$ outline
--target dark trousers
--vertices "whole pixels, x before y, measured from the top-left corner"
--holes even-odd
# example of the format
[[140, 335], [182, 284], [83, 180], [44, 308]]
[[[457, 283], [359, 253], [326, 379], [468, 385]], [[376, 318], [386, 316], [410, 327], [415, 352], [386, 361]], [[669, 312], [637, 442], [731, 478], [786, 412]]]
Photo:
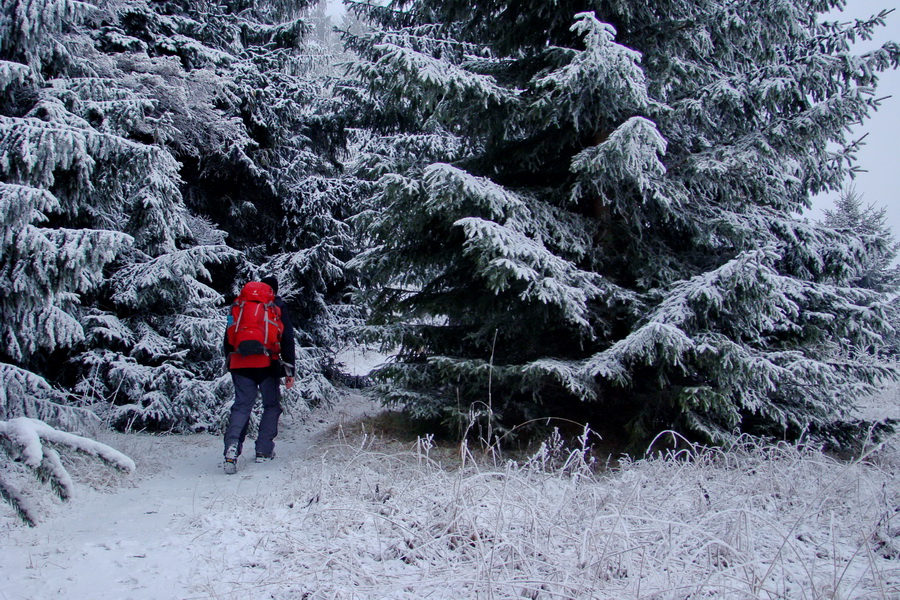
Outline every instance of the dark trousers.
[[262, 396], [263, 410], [255, 447], [257, 454], [271, 455], [274, 449], [274, 440], [278, 431], [278, 420], [282, 410], [280, 404], [280, 378], [267, 369], [242, 369], [231, 372], [235, 390], [235, 400], [231, 410], [229, 422], [225, 434], [225, 450], [232, 444], [237, 444], [240, 455], [247, 433], [251, 415], [258, 393]]

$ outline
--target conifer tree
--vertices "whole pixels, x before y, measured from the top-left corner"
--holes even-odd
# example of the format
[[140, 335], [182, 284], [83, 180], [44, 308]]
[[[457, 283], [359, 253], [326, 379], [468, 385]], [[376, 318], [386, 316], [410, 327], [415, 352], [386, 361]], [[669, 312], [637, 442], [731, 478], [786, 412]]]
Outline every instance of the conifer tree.
[[852, 232], [865, 247], [865, 264], [861, 266], [857, 285], [888, 293], [896, 293], [900, 285], [900, 267], [895, 263], [900, 251], [900, 245], [888, 226], [885, 207], [877, 208], [873, 205], [864, 206], [862, 196], [851, 186], [843, 191], [836, 201], [833, 209], [824, 211], [824, 224], [835, 229]]
[[105, 418], [120, 425], [173, 429], [216, 429], [232, 395], [221, 365], [225, 303], [245, 278], [275, 271], [300, 316], [306, 351], [300, 390], [312, 401], [334, 392], [323, 376], [326, 344], [344, 318], [343, 269], [351, 240], [345, 225], [340, 162], [343, 140], [335, 104], [316, 82], [328, 53], [315, 51], [312, 63], [301, 51], [310, 26], [301, 13], [307, 3], [241, 2], [202, 6], [187, 2], [84, 2], [34, 0], [3, 2], [0, 26], [0, 204], [4, 227], [0, 280], [2, 360], [10, 365], [0, 376], [22, 379], [21, 368], [38, 378], [47, 374], [95, 406], [110, 406]]
[[[15, 366], [42, 371], [49, 370], [51, 356], [59, 357], [86, 340], [84, 310], [105, 282], [105, 272], [131, 251], [159, 255], [176, 249], [190, 234], [178, 187], [179, 179], [176, 162], [166, 152], [126, 136], [122, 124], [141, 122], [150, 102], [127, 92], [99, 75], [104, 65], [89, 62], [92, 56], [84, 36], [72, 34], [70, 29], [98, 12], [95, 6], [78, 2], [34, 2], [3, 2], [0, 57], [5, 64], [0, 107], [0, 173], [4, 226], [2, 266], [0, 270], [3, 360]], [[24, 377], [12, 367], [2, 370], [7, 386]], [[90, 97], [89, 89], [99, 90], [101, 97]], [[105, 120], [104, 110], [117, 117]]]
[[482, 414], [507, 427], [541, 417], [581, 415], [600, 427], [626, 424], [634, 440], [673, 427], [719, 441], [739, 430], [790, 437], [842, 418], [859, 394], [897, 372], [872, 356], [890, 327], [891, 305], [879, 291], [858, 285], [864, 248], [855, 233], [807, 223], [798, 218], [813, 194], [842, 187], [852, 165], [855, 145], [846, 126], [864, 120], [879, 103], [872, 93], [881, 71], [897, 67], [900, 49], [894, 42], [863, 55], [853, 54], [852, 42], [884, 24], [885, 14], [852, 23], [825, 22], [822, 15], [842, 1], [781, 0], [763, 3], [736, 3], [719, 0], [508, 2], [399, 0], [382, 5], [356, 5], [379, 27], [351, 41], [362, 57], [354, 69], [369, 87], [374, 131], [379, 137], [366, 158], [366, 174], [378, 180], [378, 209], [365, 216], [372, 247], [353, 263], [372, 280], [366, 296], [373, 311], [371, 334], [400, 352], [395, 362], [380, 371], [389, 401], [409, 408], [419, 416], [465, 422]]

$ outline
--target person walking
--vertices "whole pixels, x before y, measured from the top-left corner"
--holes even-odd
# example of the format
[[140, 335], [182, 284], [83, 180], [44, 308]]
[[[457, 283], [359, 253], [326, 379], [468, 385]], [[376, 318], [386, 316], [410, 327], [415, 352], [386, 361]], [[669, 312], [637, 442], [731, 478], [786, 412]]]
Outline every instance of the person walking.
[[224, 437], [225, 453], [224, 472], [233, 475], [237, 470], [237, 459], [241, 454], [257, 396], [261, 394], [263, 410], [255, 444], [256, 462], [264, 462], [275, 458], [274, 439], [277, 435], [279, 418], [282, 411], [280, 403], [280, 380], [285, 376], [285, 386], [288, 390], [294, 385], [295, 363], [295, 352], [293, 324], [285, 302], [278, 295], [278, 280], [268, 275], [257, 282], [246, 283], [232, 307], [224, 341], [226, 362], [234, 384], [235, 398]]

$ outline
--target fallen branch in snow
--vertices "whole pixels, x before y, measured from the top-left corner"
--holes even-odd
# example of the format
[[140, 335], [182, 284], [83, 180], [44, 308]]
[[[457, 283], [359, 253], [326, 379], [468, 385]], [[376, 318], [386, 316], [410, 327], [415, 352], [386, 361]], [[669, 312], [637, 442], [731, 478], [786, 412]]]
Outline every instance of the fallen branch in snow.
[[[9, 458], [33, 473], [41, 481], [49, 484], [58, 497], [63, 500], [68, 500], [75, 494], [74, 482], [63, 464], [57, 448], [67, 448], [99, 459], [107, 465], [129, 474], [135, 470], [135, 464], [130, 458], [110, 447], [94, 440], [55, 429], [42, 421], [25, 417], [20, 417], [6, 421], [0, 421], [0, 447]], [[0, 498], [9, 503], [24, 522], [32, 527], [38, 522], [36, 510], [25, 493], [7, 477], [9, 469], [0, 470]]]

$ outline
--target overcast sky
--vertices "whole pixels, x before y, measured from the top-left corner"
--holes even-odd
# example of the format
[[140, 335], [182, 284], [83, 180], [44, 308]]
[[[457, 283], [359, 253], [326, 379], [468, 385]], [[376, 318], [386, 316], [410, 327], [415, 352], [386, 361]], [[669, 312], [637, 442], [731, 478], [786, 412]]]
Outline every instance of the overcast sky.
[[[867, 171], [857, 176], [854, 184], [857, 191], [862, 194], [865, 203], [886, 208], [888, 221], [895, 235], [900, 238], [900, 153], [897, 148], [900, 143], [900, 71], [883, 72], [877, 90], [877, 97], [889, 96], [869, 121], [854, 129], [854, 134], [858, 136], [868, 133], [863, 147], [857, 155], [859, 167]], [[896, 9], [900, 8], [900, 0], [848, 0], [847, 7], [842, 13], [836, 13], [832, 18], [841, 19], [866, 18], [884, 9]], [[886, 25], [871, 42], [861, 42], [860, 49], [864, 51], [881, 45], [888, 40], [900, 42], [900, 9], [896, 11], [887, 17]], [[816, 198], [810, 216], [814, 218], [821, 218], [821, 210], [832, 206], [836, 195], [832, 194]]]

